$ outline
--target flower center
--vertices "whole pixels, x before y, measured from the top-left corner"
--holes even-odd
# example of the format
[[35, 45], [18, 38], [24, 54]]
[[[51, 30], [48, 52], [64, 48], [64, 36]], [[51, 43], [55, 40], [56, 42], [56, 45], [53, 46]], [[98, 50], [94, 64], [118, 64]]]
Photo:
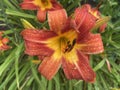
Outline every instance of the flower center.
[[76, 46], [76, 44], [77, 32], [73, 29], [70, 30], [64, 33], [59, 34], [58, 36], [48, 39], [47, 42], [48, 44], [46, 45], [55, 51], [55, 52], [53, 56], [56, 58], [61, 58], [61, 56], [65, 56], [69, 54], [74, 51], [74, 50]]
[[76, 42], [76, 39], [74, 39], [71, 41], [64, 37], [61, 37], [60, 39], [60, 43], [61, 51], [64, 53], [70, 52], [73, 48]]
[[50, 0], [35, 0], [34, 3], [36, 5], [40, 8], [42, 9], [40, 10], [44, 10], [43, 11], [47, 9], [51, 9], [52, 7], [52, 2], [51, 4]]

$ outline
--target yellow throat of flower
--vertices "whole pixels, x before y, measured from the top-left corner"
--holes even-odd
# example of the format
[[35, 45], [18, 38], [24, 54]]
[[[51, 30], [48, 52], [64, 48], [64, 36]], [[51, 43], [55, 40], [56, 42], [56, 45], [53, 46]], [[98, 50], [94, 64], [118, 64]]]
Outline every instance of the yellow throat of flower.
[[43, 11], [47, 9], [51, 9], [52, 8], [52, 4], [50, 0], [34, 0], [34, 2], [33, 3], [39, 7], [39, 9], [40, 7], [42, 11], [43, 9]]
[[55, 37], [51, 38], [47, 40], [48, 44], [48, 48], [49, 47], [55, 51], [57, 55], [60, 55], [58, 57], [64, 54], [66, 54], [73, 50], [74, 47], [76, 42], [77, 34], [75, 30], [71, 30], [67, 32], [66, 32]]
[[55, 37], [51, 38], [47, 40], [48, 44], [48, 48], [49, 47], [55, 51], [53, 55], [54, 60], [60, 60], [60, 58], [64, 57], [65, 59], [71, 63], [72, 63], [78, 60], [76, 54], [76, 50], [77, 46], [76, 39], [78, 34], [77, 33], [75, 30], [69, 30], [68, 32], [62, 33]]

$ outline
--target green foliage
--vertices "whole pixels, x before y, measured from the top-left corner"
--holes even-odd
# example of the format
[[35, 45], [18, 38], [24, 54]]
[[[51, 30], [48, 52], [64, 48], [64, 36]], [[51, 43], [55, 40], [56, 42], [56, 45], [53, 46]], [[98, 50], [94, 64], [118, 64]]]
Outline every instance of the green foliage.
[[[36, 11], [32, 11], [22, 10], [19, 6], [20, 2], [22, 2], [22, 0], [0, 0], [0, 29], [5, 29], [5, 33], [4, 36], [9, 38], [11, 40], [10, 41], [9, 45], [13, 48], [7, 51], [1, 52], [0, 53], [0, 90], [120, 90], [120, 8], [120, 4], [119, 0], [103, 0], [103, 2], [100, 8], [100, 10], [104, 16], [105, 15], [111, 16], [111, 20], [110, 20], [106, 29], [104, 33], [102, 33], [102, 36], [105, 48], [105, 52], [102, 54], [96, 55], [92, 55], [90, 61], [92, 66], [96, 73], [96, 82], [93, 84], [87, 83], [80, 80], [67, 80], [63, 73], [62, 69], [60, 69], [56, 76], [51, 80], [49, 81], [39, 74], [37, 70], [38, 64], [35, 64], [31, 61], [37, 58], [35, 57], [31, 57], [27, 55], [24, 54], [24, 47], [23, 40], [20, 34], [20, 33], [24, 28], [20, 20], [24, 18], [25, 19], [29, 21], [35, 28], [48, 27], [47, 22], [47, 21], [43, 23], [39, 23], [36, 18]], [[72, 14], [75, 8], [81, 5], [81, 3], [88, 3], [92, 2], [91, 5], [96, 6], [102, 0], [59, 0], [60, 2], [67, 11], [68, 15]], [[111, 72], [109, 71], [107, 67], [106, 61], [107, 59], [110, 63], [111, 67]]]

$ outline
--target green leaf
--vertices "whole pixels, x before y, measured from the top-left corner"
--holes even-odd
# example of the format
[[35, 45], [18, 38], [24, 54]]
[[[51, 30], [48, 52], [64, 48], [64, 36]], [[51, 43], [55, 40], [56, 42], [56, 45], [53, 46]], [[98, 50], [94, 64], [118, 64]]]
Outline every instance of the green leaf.
[[14, 10], [10, 9], [6, 9], [6, 14], [14, 16], [17, 16], [26, 18], [30, 18], [34, 19], [37, 18], [33, 15], [28, 14]]
[[104, 60], [100, 60], [102, 61], [96, 65], [93, 69], [95, 71], [100, 70], [98, 69], [102, 68], [105, 63], [106, 59], [102, 59]]
[[19, 47], [18, 45], [15, 55], [15, 69], [16, 79], [18, 90], [20, 88], [19, 83], [19, 60], [21, 52], [23, 52], [23, 43], [21, 43]]

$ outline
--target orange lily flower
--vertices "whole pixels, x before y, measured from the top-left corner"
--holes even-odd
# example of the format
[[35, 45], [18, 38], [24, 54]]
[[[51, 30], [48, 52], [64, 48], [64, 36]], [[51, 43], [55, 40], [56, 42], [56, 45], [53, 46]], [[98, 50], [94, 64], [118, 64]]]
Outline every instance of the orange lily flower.
[[[99, 13], [98, 8], [90, 8], [92, 7], [88, 4], [87, 4], [83, 5], [83, 6], [76, 9], [75, 12], [74, 17], [75, 15], [75, 20], [77, 27], [77, 28], [80, 33], [82, 29], [82, 33], [86, 34], [85, 33], [85, 32], [89, 32], [95, 25], [98, 20], [102, 19], [100, 12]], [[99, 31], [102, 32], [103, 32], [107, 25], [106, 22], [103, 22], [100, 27]]]
[[0, 50], [7, 50], [11, 47], [7, 45], [6, 45], [9, 41], [9, 39], [7, 38], [2, 38], [2, 36], [3, 32], [0, 32]]
[[[58, 69], [62, 66], [63, 70], [65, 74], [68, 79], [80, 79], [93, 83], [95, 80], [96, 75], [90, 66], [89, 62], [88, 58], [89, 59], [87, 55], [92, 54], [96, 54], [100, 53], [104, 51], [103, 46], [103, 45], [100, 34], [93, 34], [89, 32], [88, 34], [83, 35], [82, 32], [77, 32], [76, 28], [74, 28], [74, 25], [70, 22], [72, 21], [71, 19], [67, 17], [66, 11], [64, 9], [60, 9], [62, 10], [50, 11], [48, 13], [48, 21], [50, 29], [51, 30], [44, 30], [30, 29], [26, 29], [21, 32], [23, 33], [21, 33], [24, 39], [25, 43], [26, 50], [24, 51], [29, 55], [35, 56], [33, 55], [39, 56], [40, 60], [42, 58], [43, 60], [38, 69], [40, 73], [44, 76], [49, 80], [53, 78], [53, 76], [57, 73]], [[80, 37], [82, 34], [82, 39], [79, 39], [79, 35]]]
[[63, 7], [55, 0], [22, 0], [24, 1], [20, 4], [22, 9], [31, 10], [38, 10], [37, 15], [37, 17], [40, 22], [44, 22], [46, 19], [46, 12], [48, 11], [60, 9]]

